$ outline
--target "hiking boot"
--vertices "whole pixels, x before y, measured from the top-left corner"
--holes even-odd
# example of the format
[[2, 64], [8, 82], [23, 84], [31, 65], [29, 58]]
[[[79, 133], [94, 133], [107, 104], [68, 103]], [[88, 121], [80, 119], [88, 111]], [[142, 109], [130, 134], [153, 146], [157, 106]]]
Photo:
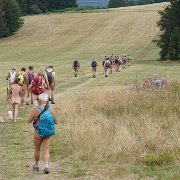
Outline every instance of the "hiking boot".
[[51, 104], [55, 104], [54, 99], [51, 99]]
[[39, 167], [34, 165], [33, 166], [33, 171], [39, 171]]
[[97, 77], [95, 76], [94, 74], [93, 78]]
[[51, 98], [49, 98], [49, 101], [51, 101]]
[[45, 167], [43, 172], [45, 173], [43, 174], [49, 174], [49, 169], [46, 167]]
[[105, 77], [108, 77], [106, 74]]
[[77, 77], [77, 74], [74, 76]]

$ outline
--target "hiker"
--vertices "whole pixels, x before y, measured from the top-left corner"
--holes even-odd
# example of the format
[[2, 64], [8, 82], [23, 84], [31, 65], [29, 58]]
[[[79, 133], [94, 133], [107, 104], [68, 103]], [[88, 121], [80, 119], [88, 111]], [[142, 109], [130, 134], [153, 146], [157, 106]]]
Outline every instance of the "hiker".
[[51, 101], [51, 104], [55, 104], [54, 100], [54, 96], [55, 84], [55, 72], [53, 66], [47, 66], [46, 71], [48, 81], [49, 85], [49, 92], [48, 93], [49, 97], [49, 101]]
[[39, 166], [40, 154], [41, 144], [43, 144], [44, 156], [44, 164], [45, 162], [44, 169], [43, 173], [48, 174], [49, 172], [49, 159], [50, 155], [49, 151], [51, 139], [51, 136], [55, 134], [55, 124], [57, 124], [57, 121], [55, 113], [53, 109], [48, 104], [48, 95], [45, 93], [43, 93], [38, 96], [39, 106], [33, 109], [30, 114], [28, 118], [28, 123], [34, 122], [33, 123], [33, 125], [35, 129], [34, 136], [34, 140], [35, 152], [34, 154], [35, 162], [33, 166], [33, 171], [39, 171]]
[[22, 88], [19, 84], [20, 79], [19, 78], [15, 78], [14, 82], [15, 83], [11, 84], [9, 91], [10, 96], [12, 105], [13, 107], [13, 122], [16, 122], [16, 120], [18, 112], [19, 107], [21, 104]]
[[110, 65], [109, 69], [109, 73], [112, 74], [113, 62], [113, 60], [110, 56], [109, 60], [111, 65]]
[[45, 91], [48, 93], [49, 88], [49, 84], [48, 79], [45, 68], [42, 66], [41, 66], [39, 70], [39, 73], [42, 74], [43, 86], [45, 87]]
[[92, 71], [92, 77], [95, 78], [96, 76], [97, 66], [98, 66], [97, 62], [95, 58], [94, 57], [91, 63]]
[[21, 106], [24, 104], [26, 91], [27, 91], [27, 85], [26, 72], [26, 68], [23, 67], [23, 69], [22, 67], [20, 73], [18, 73], [19, 82], [18, 83], [22, 88], [21, 104]]
[[80, 64], [77, 57], [76, 59], [75, 57], [74, 63], [73, 61], [72, 69], [74, 69], [74, 76], [77, 77], [78, 72], [80, 68]]
[[108, 57], [106, 61], [105, 59], [104, 65], [105, 75], [105, 77], [108, 77], [109, 73], [109, 70], [111, 66], [111, 63]]
[[116, 71], [119, 72], [121, 71], [122, 60], [120, 56], [116, 56], [115, 63], [116, 67]]
[[[29, 66], [29, 71], [28, 69], [26, 80], [27, 78], [27, 89], [29, 89], [29, 87], [31, 84], [35, 76], [35, 74], [33, 70], [33, 66]], [[32, 93], [32, 92], [33, 91], [28, 91], [27, 100], [27, 105], [29, 105], [29, 95], [30, 97], [31, 104], [33, 104]]]
[[17, 71], [16, 67], [13, 67], [9, 73], [7, 75], [6, 80], [8, 80], [8, 83], [9, 85], [8, 84], [9, 88], [11, 84], [12, 85], [14, 83], [15, 79], [17, 77], [17, 73], [16, 69]]
[[43, 78], [43, 74], [39, 72], [34, 78], [31, 83], [28, 89], [28, 90], [32, 92], [32, 97], [34, 106], [37, 107], [39, 105], [38, 102], [38, 96], [43, 93], [45, 93], [45, 88]]
[[105, 71], [105, 69], [104, 64], [107, 59], [107, 56], [105, 56], [102, 62], [103, 70], [103, 75]]
[[127, 62], [127, 60], [128, 62], [127, 57], [125, 53], [122, 58], [123, 64], [123, 69], [127, 68], [126, 67]]

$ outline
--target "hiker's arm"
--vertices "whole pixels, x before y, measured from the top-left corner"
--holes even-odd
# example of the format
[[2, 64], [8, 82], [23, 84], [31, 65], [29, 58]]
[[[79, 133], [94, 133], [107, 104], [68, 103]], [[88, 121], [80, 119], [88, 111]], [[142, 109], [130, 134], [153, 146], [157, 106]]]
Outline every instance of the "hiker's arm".
[[57, 117], [55, 112], [54, 109], [51, 109], [51, 113], [54, 117], [55, 119], [55, 123], [57, 126], [58, 122]]
[[20, 97], [22, 97], [22, 89], [21, 87], [19, 93]]
[[[48, 90], [49, 88], [49, 83], [46, 73], [45, 75], [44, 79], [45, 77], [45, 82], [47, 86]], [[45, 84], [44, 83], [44, 85], [45, 85]]]
[[6, 80], [9, 80], [10, 76], [10, 71], [7, 75]]
[[27, 122], [30, 123], [35, 120], [35, 113], [36, 109], [33, 109], [30, 114], [28, 118]]
[[52, 73], [53, 77], [54, 83], [55, 85], [55, 72]]
[[11, 95], [12, 93], [12, 88], [11, 85], [8, 91], [8, 95]]
[[27, 78], [26, 74], [23, 75], [24, 79], [24, 83], [27, 84], [29, 84], [27, 82]]

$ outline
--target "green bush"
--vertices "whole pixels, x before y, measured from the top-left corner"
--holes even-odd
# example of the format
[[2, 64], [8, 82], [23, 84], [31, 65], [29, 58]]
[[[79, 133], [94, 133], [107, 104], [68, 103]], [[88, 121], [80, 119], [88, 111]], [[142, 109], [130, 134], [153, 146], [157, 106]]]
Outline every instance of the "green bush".
[[158, 166], [169, 165], [173, 163], [174, 162], [174, 158], [173, 155], [172, 155], [169, 153], [164, 153], [160, 154], [153, 154], [147, 155], [144, 159], [144, 163], [149, 166]]

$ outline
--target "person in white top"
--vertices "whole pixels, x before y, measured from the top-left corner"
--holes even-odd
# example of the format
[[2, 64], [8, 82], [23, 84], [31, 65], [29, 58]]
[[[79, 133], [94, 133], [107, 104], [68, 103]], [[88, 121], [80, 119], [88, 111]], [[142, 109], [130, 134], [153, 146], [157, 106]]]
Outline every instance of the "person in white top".
[[6, 79], [7, 80], [9, 81], [9, 87], [14, 83], [15, 79], [17, 76], [17, 74], [16, 67], [13, 67], [10, 72], [8, 72]]

